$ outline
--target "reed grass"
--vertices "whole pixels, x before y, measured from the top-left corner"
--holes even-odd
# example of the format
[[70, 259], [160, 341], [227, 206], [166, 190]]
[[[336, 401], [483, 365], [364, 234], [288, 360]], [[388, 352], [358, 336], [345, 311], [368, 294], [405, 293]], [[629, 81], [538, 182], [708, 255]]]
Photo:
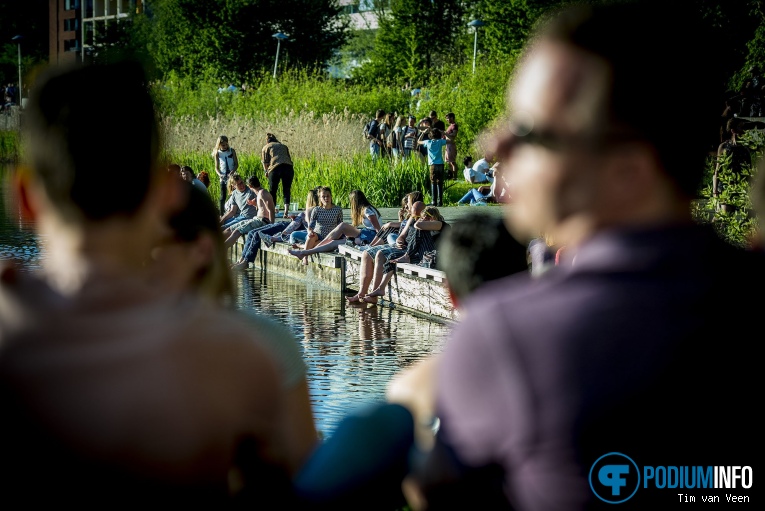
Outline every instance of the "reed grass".
[[[366, 154], [355, 154], [348, 157], [329, 158], [322, 156], [297, 157], [293, 158], [295, 174], [291, 192], [291, 202], [298, 202], [301, 209], [305, 206], [305, 199], [309, 191], [318, 185], [331, 187], [334, 203], [344, 207], [349, 207], [349, 193], [356, 189], [362, 190], [374, 206], [381, 207], [398, 207], [403, 196], [414, 190], [426, 191], [429, 187], [427, 166], [417, 157], [395, 163], [390, 158], [380, 158], [374, 161]], [[180, 152], [175, 151], [164, 153], [166, 161], [190, 166], [195, 172], [205, 170], [213, 176], [209, 190], [213, 199], [217, 202], [220, 192], [218, 180], [214, 179], [213, 160], [208, 154], [197, 152]], [[246, 152], [239, 155], [240, 163], [239, 173], [245, 177], [256, 175], [267, 188], [259, 153]], [[277, 204], [283, 203], [282, 187], [274, 199]]]

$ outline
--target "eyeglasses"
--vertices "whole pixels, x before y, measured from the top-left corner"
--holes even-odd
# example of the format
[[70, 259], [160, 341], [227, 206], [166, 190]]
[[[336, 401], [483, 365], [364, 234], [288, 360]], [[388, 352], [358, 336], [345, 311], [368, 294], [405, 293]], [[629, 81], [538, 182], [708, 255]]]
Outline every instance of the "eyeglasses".
[[538, 129], [523, 123], [511, 123], [507, 134], [503, 137], [499, 145], [501, 150], [506, 153], [523, 145], [541, 147], [553, 151], [560, 152], [578, 148], [602, 150], [607, 149], [609, 146], [642, 139], [640, 135], [632, 131], [609, 131], [598, 133], [564, 135], [549, 129]]

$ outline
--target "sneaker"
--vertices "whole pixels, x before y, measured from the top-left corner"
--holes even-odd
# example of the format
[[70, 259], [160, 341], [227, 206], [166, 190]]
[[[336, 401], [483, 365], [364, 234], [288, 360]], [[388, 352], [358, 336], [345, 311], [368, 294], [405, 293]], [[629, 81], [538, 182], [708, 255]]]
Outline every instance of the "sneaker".
[[244, 260], [236, 263], [231, 266], [231, 270], [243, 270], [248, 268], [249, 264], [246, 260]]
[[261, 234], [261, 239], [264, 244], [267, 248], [271, 248], [275, 245], [274, 244], [273, 238], [269, 235], [265, 234]]

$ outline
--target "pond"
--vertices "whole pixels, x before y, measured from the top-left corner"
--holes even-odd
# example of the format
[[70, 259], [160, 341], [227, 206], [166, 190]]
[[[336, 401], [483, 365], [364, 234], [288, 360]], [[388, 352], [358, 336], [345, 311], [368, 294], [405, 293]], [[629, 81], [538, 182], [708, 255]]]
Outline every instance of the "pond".
[[[256, 268], [235, 274], [237, 307], [251, 309], [275, 318], [288, 326], [301, 343], [307, 368], [309, 389], [318, 428], [325, 436], [330, 435], [339, 420], [350, 411], [369, 402], [383, 399], [386, 385], [397, 371], [430, 354], [439, 352], [450, 329], [449, 325], [383, 306], [372, 306], [366, 309], [347, 305], [342, 293], [276, 274], [268, 274]], [[0, 215], [0, 259], [16, 258], [30, 271], [38, 267], [45, 256], [44, 240], [38, 240], [28, 225], [21, 220], [18, 211], [7, 211], [7, 215]], [[0, 178], [0, 195], [7, 205], [10, 192]], [[0, 169], [0, 176], [7, 174]]]

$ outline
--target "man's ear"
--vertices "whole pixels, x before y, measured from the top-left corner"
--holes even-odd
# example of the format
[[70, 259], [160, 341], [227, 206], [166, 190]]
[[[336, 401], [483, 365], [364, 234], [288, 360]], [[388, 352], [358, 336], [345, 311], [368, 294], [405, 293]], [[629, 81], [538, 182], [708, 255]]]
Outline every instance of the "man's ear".
[[20, 166], [13, 174], [12, 179], [12, 188], [14, 192], [15, 201], [10, 204], [17, 206], [23, 220], [27, 222], [35, 222], [39, 216], [39, 201], [35, 199], [35, 195], [31, 188], [32, 184], [30, 171]]

